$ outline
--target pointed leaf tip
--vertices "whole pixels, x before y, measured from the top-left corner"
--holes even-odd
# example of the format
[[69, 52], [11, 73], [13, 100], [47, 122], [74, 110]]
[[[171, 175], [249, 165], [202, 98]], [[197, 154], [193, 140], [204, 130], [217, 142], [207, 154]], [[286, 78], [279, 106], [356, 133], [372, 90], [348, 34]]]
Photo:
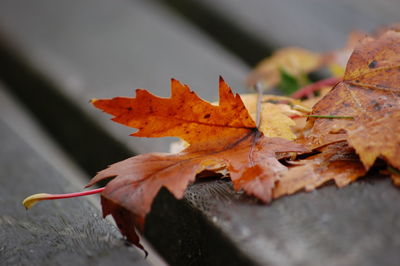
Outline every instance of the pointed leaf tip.
[[178, 80], [174, 78], [171, 78], [171, 88], [172, 88], [176, 86], [186, 86], [184, 85]]
[[45, 193], [37, 193], [39, 194], [34, 194], [24, 199], [22, 203], [26, 209], [30, 209], [31, 208], [38, 202], [42, 200], [44, 200], [48, 199], [48, 197], [52, 195]]

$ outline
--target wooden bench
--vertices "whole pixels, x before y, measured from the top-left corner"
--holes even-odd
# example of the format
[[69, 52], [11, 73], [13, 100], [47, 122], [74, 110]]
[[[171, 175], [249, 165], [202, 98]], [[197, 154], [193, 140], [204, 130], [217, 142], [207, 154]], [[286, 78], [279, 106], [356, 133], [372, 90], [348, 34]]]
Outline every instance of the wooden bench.
[[[3, 0], [0, 5], [0, 78], [6, 88], [22, 102], [24, 106], [2, 103], [0, 119], [2, 149], [0, 163], [3, 168], [1, 192], [0, 235], [5, 240], [0, 246], [0, 264], [81, 264], [160, 265], [156, 259], [144, 261], [140, 252], [124, 246], [113, 226], [99, 218], [102, 213], [88, 200], [80, 199], [43, 203], [26, 214], [19, 202], [27, 195], [38, 192], [60, 192], [75, 191], [82, 183], [107, 165], [137, 153], [167, 151], [171, 139], [135, 139], [127, 136], [133, 131], [109, 121], [107, 117], [87, 103], [89, 99], [133, 95], [133, 88], [144, 88], [162, 96], [169, 96], [169, 80], [173, 77], [189, 85], [203, 97], [212, 101], [217, 99], [217, 83], [219, 74], [238, 92], [245, 92], [244, 81], [252, 65], [279, 46], [296, 45], [321, 51], [338, 48], [344, 44], [347, 33], [354, 28], [369, 30], [384, 23], [395, 22], [400, 5], [394, 0], [365, 4], [358, 0], [347, 1], [309, 0], [294, 1], [160, 0], [145, 1], [133, 0], [82, 0], [78, 1], [44, 0], [33, 1]], [[147, 219], [145, 237], [170, 265], [398, 265], [400, 211], [396, 203], [400, 197], [399, 191], [377, 174], [339, 190], [330, 185], [311, 193], [301, 193], [278, 200], [267, 206], [258, 204], [255, 200], [233, 191], [229, 182], [212, 180], [191, 185], [183, 201], [175, 200], [165, 189], [160, 192]], [[56, 154], [43, 151], [56, 144], [47, 142], [47, 138], [53, 138], [62, 149]], [[29, 133], [35, 131], [38, 124], [50, 135], [32, 138]], [[27, 115], [24, 108], [35, 114], [35, 120]], [[70, 184], [74, 175], [81, 181]], [[73, 170], [79, 166], [85, 173]], [[16, 115], [25, 119], [9, 119]]]
[[27, 212], [21, 204], [21, 200], [28, 195], [42, 191], [53, 191], [57, 193], [64, 193], [81, 189], [85, 181], [84, 174], [60, 151], [43, 131], [34, 123], [34, 119], [6, 92], [4, 87], [0, 85], [0, 138], [1, 142], [0, 159], [1, 174], [0, 189], [1, 196], [0, 201], [1, 210], [0, 219], [0, 265], [64, 265], [68, 264], [81, 265], [112, 265], [116, 263], [122, 265], [150, 265], [144, 258], [143, 253], [128, 247], [120, 237], [114, 226], [106, 220], [102, 219], [98, 204], [93, 204], [93, 200], [85, 199], [77, 201], [71, 200], [49, 202], [41, 208], [35, 208]]

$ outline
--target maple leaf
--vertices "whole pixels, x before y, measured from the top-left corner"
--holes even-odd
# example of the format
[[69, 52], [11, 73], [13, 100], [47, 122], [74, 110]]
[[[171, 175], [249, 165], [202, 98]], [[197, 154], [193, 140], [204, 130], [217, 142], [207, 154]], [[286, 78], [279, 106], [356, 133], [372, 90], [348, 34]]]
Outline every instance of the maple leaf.
[[[378, 158], [382, 158], [393, 166], [391, 175], [394, 185], [400, 185], [398, 170], [400, 166], [399, 155], [400, 138], [398, 134], [400, 127], [399, 85], [400, 81], [397, 75], [400, 61], [398, 43], [400, 39], [399, 34], [393, 31], [380, 33], [377, 40], [370, 38], [364, 39], [351, 56], [347, 66], [343, 81], [339, 83], [321, 100], [313, 107], [312, 116], [331, 117], [331, 119], [313, 117], [308, 119], [308, 127], [312, 129], [308, 137], [298, 139], [297, 143], [303, 143], [313, 149], [317, 148], [321, 153], [299, 161], [291, 162], [293, 166], [281, 177], [273, 191], [274, 198], [294, 193], [299, 190], [304, 189], [310, 191], [333, 179], [338, 187], [344, 186], [363, 176]], [[350, 119], [336, 119], [345, 117]]]
[[138, 229], [143, 229], [145, 215], [149, 212], [154, 198], [161, 188], [165, 187], [178, 199], [182, 198], [189, 183], [194, 182], [196, 175], [205, 170], [215, 170], [223, 167], [227, 169], [236, 190], [243, 190], [265, 202], [270, 201], [276, 180], [288, 169], [279, 162], [277, 156], [289, 152], [302, 153], [308, 151], [302, 146], [281, 138], [267, 138], [259, 131], [238, 94], [234, 95], [229, 87], [221, 78], [219, 85], [220, 101], [218, 107], [202, 100], [186, 86], [175, 80], [171, 81], [171, 98], [159, 98], [144, 90], [136, 90], [136, 98], [117, 98], [93, 101], [94, 106], [114, 116], [113, 121], [139, 129], [132, 136], [151, 137], [173, 136], [182, 138], [191, 145], [178, 154], [154, 153], [139, 155], [114, 164], [97, 174], [87, 186], [91, 186], [99, 181], [115, 177], [106, 186], [102, 194], [103, 215], [111, 214], [115, 219], [122, 233], [135, 243], [138, 241], [135, 233], [130, 228], [132, 222]]
[[92, 100], [94, 106], [114, 116], [113, 121], [131, 127], [139, 129], [131, 136], [142, 137], [159, 137], [172, 136], [181, 138], [191, 144], [198, 143], [217, 142], [221, 140], [221, 135], [228, 138], [234, 139], [238, 136], [253, 130], [256, 126], [242, 102], [240, 95], [234, 95], [226, 83], [221, 78], [219, 87], [220, 99], [218, 107], [200, 99], [187, 85], [183, 85], [173, 78], [171, 81], [171, 98], [164, 98], [156, 97], [148, 91], [140, 89], [136, 89], [136, 98], [118, 97], [108, 100]]
[[396, 133], [399, 129], [398, 113], [400, 112], [400, 78], [399, 74], [400, 60], [400, 32], [390, 31], [380, 35], [378, 39], [366, 38], [355, 49], [349, 60], [343, 80], [337, 85], [321, 100], [313, 108], [312, 115], [347, 116], [354, 119], [337, 119], [309, 118], [308, 125], [311, 129], [306, 141], [312, 149], [340, 141], [347, 140], [355, 149], [367, 169], [373, 164], [377, 157], [382, 157], [395, 167], [399, 168], [398, 152], [400, 143], [400, 139]]

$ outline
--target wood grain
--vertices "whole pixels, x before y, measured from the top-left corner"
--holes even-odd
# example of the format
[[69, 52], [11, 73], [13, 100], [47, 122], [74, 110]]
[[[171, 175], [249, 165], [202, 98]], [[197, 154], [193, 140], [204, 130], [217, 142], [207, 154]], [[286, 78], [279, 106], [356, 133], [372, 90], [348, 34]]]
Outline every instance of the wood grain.
[[[49, 141], [38, 139], [41, 134], [24, 122], [27, 118], [25, 114], [12, 104], [0, 86], [1, 105], [0, 126], [0, 187], [0, 264], [5, 265], [111, 265], [149, 265], [144, 259], [144, 254], [136, 249], [126, 246], [117, 229], [107, 221], [101, 218], [101, 212], [86, 198], [55, 201], [41, 203], [31, 210], [26, 211], [21, 202], [25, 197], [33, 193], [44, 192], [64, 193], [74, 191], [81, 190], [82, 186], [76, 186], [83, 183], [82, 176], [65, 176], [72, 173], [79, 175], [79, 171], [72, 171], [70, 162], [58, 159], [53, 147], [44, 147]], [[36, 148], [42, 148], [43, 152], [37, 153]], [[22, 134], [14, 129], [24, 130]]]

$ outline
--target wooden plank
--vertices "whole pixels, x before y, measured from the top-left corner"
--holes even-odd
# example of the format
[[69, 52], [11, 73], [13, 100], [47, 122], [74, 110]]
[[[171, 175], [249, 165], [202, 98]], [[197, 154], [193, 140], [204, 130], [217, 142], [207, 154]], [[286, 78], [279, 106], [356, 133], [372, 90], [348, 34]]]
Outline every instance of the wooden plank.
[[[387, 24], [399, 22], [398, 11], [400, 7], [400, 2], [396, 0], [368, 1], [356, 0], [302, 0], [298, 1], [286, 0], [273, 1], [269, 0], [254, 0], [242, 1], [220, 0], [157, 0], [173, 6], [184, 13], [192, 13], [192, 16], [196, 17], [194, 10], [211, 10], [219, 20], [233, 25], [251, 39], [255, 38], [269, 46], [276, 48], [286, 46], [298, 46], [317, 51], [327, 51], [340, 48], [345, 44], [348, 33], [353, 30], [361, 30], [370, 31]], [[246, 42], [246, 38], [241, 38], [242, 42]], [[213, 27], [211, 22], [206, 27]], [[204, 19], [202, 23], [208, 23]]]
[[32, 125], [32, 121], [9, 97], [0, 85], [0, 166], [2, 170], [0, 176], [0, 265], [63, 265], [67, 264], [84, 265], [150, 265], [144, 258], [144, 254], [136, 249], [126, 246], [116, 228], [107, 221], [101, 218], [99, 210], [89, 199], [72, 199], [48, 202], [42, 203], [28, 212], [24, 208], [21, 203], [22, 199], [31, 194], [41, 192], [63, 193], [80, 190], [84, 181], [83, 174], [50, 143], [36, 127]]
[[[189, 188], [185, 198], [188, 205], [176, 207], [176, 212], [169, 212], [165, 202], [172, 201], [172, 196], [165, 191], [158, 196], [149, 218], [149, 231], [145, 234], [150, 240], [155, 236], [167, 243], [176, 243], [176, 245], [169, 245], [163, 254], [176, 265], [220, 265], [225, 262], [229, 265], [370, 265], [398, 265], [400, 258], [398, 251], [400, 247], [399, 237], [397, 233], [400, 229], [400, 210], [397, 203], [400, 198], [399, 190], [393, 186], [388, 178], [373, 174], [366, 178], [342, 189], [329, 185], [311, 193], [301, 193], [274, 201], [269, 205], [261, 205], [253, 199], [234, 192], [229, 182], [219, 181], [211, 181], [195, 184]], [[172, 255], [175, 250], [186, 250], [185, 255]], [[162, 223], [164, 228], [157, 227], [155, 223]], [[174, 215], [178, 210], [184, 217]], [[182, 224], [178, 229], [173, 224]], [[180, 235], [176, 240], [179, 231]]]

